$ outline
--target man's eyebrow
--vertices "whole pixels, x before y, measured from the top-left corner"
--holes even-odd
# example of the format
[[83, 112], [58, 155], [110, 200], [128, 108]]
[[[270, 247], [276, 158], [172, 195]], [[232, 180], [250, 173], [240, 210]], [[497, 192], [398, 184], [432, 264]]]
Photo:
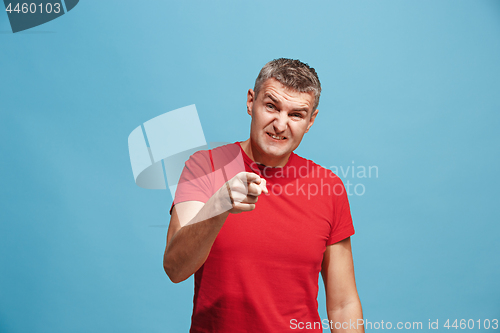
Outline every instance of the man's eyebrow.
[[302, 107], [304, 108], [297, 108], [291, 110], [294, 112], [305, 112], [307, 113], [309, 109], [306, 107]]
[[268, 93], [267, 92], [264, 96], [265, 99], [266, 97], [271, 99], [275, 104], [279, 104], [280, 102], [278, 100]]

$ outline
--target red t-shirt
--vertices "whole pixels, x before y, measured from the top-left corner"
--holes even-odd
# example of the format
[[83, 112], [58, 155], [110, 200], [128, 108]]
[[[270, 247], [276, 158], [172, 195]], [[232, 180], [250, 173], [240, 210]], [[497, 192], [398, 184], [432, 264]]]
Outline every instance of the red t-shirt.
[[[194, 308], [190, 333], [207, 332], [226, 333], [249, 332], [300, 332], [293, 323], [320, 322], [317, 299], [319, 275], [325, 247], [355, 234], [346, 191], [340, 179], [331, 171], [292, 153], [286, 165], [282, 168], [265, 167], [252, 161], [237, 143], [217, 148], [210, 151], [200, 151], [192, 155], [186, 163], [178, 186], [174, 203], [192, 200], [206, 202], [214, 192], [237, 173], [244, 170], [257, 173], [266, 179], [269, 193], [260, 195], [254, 211], [229, 215], [218, 235], [204, 264], [195, 274]], [[318, 323], [315, 329], [305, 329], [306, 332], [323, 332]]]

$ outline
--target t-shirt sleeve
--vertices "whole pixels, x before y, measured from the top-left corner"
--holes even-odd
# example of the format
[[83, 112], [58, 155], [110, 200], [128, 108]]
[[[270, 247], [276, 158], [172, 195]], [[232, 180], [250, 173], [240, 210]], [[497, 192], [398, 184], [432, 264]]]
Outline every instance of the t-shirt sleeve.
[[354, 230], [350, 207], [348, 199], [347, 192], [340, 178], [336, 177], [336, 183], [334, 187], [335, 190], [333, 194], [333, 215], [332, 220], [333, 220], [331, 232], [330, 236], [327, 242], [327, 246], [333, 244], [353, 235], [355, 231]]
[[213, 167], [210, 156], [209, 151], [198, 151], [191, 156], [186, 162], [177, 185], [175, 196], [170, 212], [171, 213], [174, 205], [181, 202], [190, 201], [200, 201], [206, 203], [213, 194]]

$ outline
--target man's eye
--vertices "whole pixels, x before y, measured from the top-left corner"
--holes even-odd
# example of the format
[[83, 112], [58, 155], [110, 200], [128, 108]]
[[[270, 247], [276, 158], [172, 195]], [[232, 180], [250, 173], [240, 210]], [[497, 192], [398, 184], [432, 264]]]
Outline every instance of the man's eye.
[[294, 113], [290, 115], [293, 117], [296, 117], [301, 118], [302, 116], [302, 114], [298, 113]]
[[275, 109], [274, 105], [269, 103], [268, 102], [267, 107], [271, 109]]

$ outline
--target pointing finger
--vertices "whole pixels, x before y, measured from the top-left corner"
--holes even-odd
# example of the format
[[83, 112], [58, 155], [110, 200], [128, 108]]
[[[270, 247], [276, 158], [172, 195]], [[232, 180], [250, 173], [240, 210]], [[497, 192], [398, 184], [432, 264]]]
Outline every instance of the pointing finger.
[[269, 193], [268, 189], [267, 188], [267, 184], [266, 179], [262, 178], [261, 177], [261, 181], [260, 184], [259, 184], [262, 189], [263, 192], [267, 194]]

